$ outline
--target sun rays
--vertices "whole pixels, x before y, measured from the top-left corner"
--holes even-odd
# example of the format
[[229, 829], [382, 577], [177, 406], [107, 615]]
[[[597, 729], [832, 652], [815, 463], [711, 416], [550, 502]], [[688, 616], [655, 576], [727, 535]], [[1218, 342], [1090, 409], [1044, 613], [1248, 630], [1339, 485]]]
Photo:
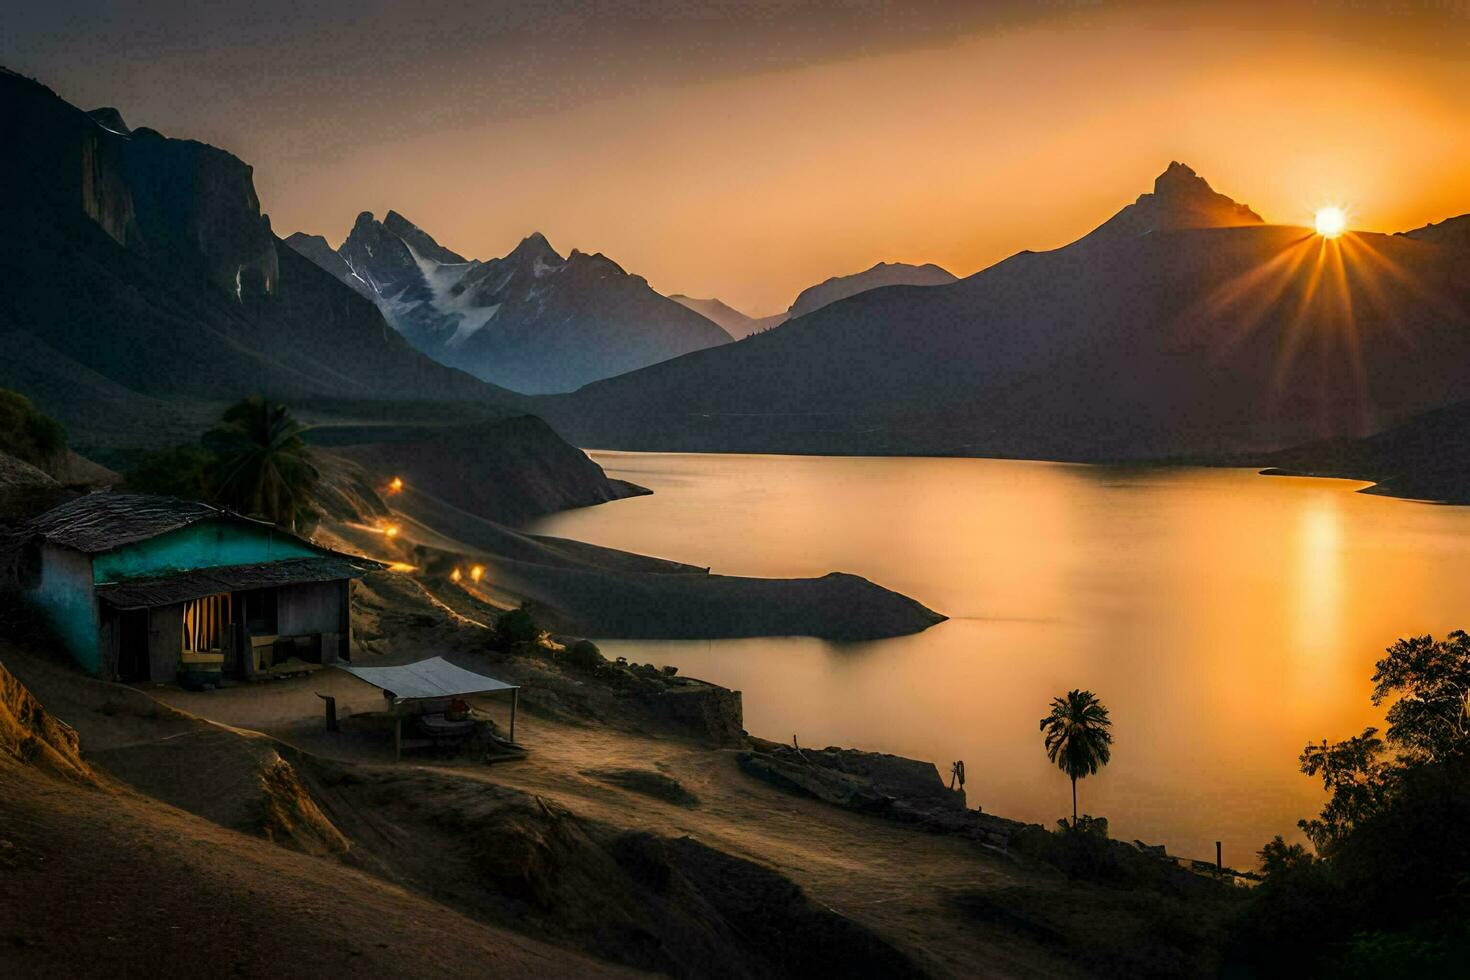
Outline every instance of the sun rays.
[[1271, 389], [1260, 394], [1273, 403], [1310, 399], [1317, 403], [1325, 431], [1334, 429], [1328, 420], [1351, 421], [1355, 429], [1373, 425], [1366, 350], [1387, 340], [1410, 347], [1417, 339], [1407, 334], [1401, 307], [1408, 301], [1438, 309], [1446, 301], [1394, 260], [1385, 237], [1346, 230], [1346, 214], [1337, 209], [1336, 215], [1318, 215], [1317, 227], [1292, 234], [1286, 228], [1254, 265], [1226, 279], [1185, 312], [1180, 327], [1206, 346], [1220, 363], [1238, 357], [1270, 356]]

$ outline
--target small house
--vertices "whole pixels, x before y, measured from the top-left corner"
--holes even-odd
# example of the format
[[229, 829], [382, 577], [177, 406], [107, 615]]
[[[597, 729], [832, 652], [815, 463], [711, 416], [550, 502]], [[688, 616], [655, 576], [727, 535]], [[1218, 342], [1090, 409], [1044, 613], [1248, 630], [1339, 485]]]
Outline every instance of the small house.
[[227, 676], [246, 679], [350, 659], [350, 582], [383, 564], [324, 548], [273, 525], [196, 502], [102, 491], [77, 498], [39, 516], [27, 528], [20, 558], [19, 579], [32, 602], [42, 609], [72, 656], [88, 673], [110, 681], [173, 681], [195, 686]]

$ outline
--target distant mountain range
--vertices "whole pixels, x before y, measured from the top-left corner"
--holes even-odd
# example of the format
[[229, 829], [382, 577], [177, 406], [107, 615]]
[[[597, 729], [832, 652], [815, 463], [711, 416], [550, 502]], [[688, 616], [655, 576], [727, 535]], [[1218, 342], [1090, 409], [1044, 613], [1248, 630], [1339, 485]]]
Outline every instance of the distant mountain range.
[[718, 451], [991, 455], [1082, 460], [1128, 459], [1275, 449], [1322, 437], [1364, 435], [1408, 416], [1470, 397], [1470, 253], [1458, 243], [1459, 219], [1404, 235], [1354, 234], [1328, 241], [1303, 228], [1266, 225], [1255, 212], [1216, 192], [1189, 167], [1173, 162], [1145, 193], [1081, 240], [1047, 253], [1023, 252], [949, 286], [876, 288], [828, 305], [732, 345], [692, 354], [538, 403], [538, 409], [574, 442], [611, 448]]
[[785, 321], [788, 315], [784, 312], [765, 317], [752, 317], [715, 298], [702, 299], [674, 293], [669, 298], [715, 322], [735, 339], [740, 339]]
[[[1046, 253], [1023, 252], [961, 281], [934, 267], [883, 265], [803, 291], [785, 322], [735, 342], [713, 320], [740, 315], [717, 301], [670, 301], [602, 255], [560, 254], [534, 234], [503, 258], [480, 262], [457, 255], [397, 213], [361, 216], [340, 249], [315, 236], [295, 235], [285, 248], [260, 210], [250, 166], [221, 149], [130, 127], [116, 108], [80, 112], [38, 83], [0, 69], [0, 387], [17, 389], [66, 425], [85, 452], [191, 439], [224, 403], [252, 393], [288, 400], [315, 420], [358, 423], [480, 421], [536, 410], [579, 445], [668, 450], [995, 455], [1084, 460], [1256, 454], [1311, 442], [1359, 438], [1470, 397], [1470, 214], [1393, 236], [1356, 232], [1328, 241], [1303, 228], [1269, 225], [1177, 162], [1145, 193], [1079, 241]], [[472, 376], [468, 370], [534, 391], [559, 392], [610, 373], [572, 393], [527, 397]], [[1374, 448], [1373, 473], [1396, 466]]]
[[70, 428], [74, 441], [86, 447], [146, 445], [192, 437], [218, 406], [247, 394], [263, 394], [301, 404], [315, 399], [461, 402], [516, 411], [521, 399], [420, 354], [384, 322], [376, 307], [277, 239], [256, 198], [251, 167], [225, 151], [198, 142], [167, 138], [149, 128], [130, 129], [113, 107], [84, 113], [36, 82], [0, 68], [0, 270], [0, 386], [19, 390]]
[[563, 258], [539, 232], [526, 238], [506, 257], [485, 261], [469, 260], [445, 248], [399, 213], [390, 211], [381, 222], [367, 211], [360, 215], [342, 246], [334, 251], [321, 236], [293, 234], [286, 243], [378, 305], [382, 313], [414, 347], [439, 361], [496, 384], [527, 393], [559, 392], [690, 352], [730, 342], [731, 336], [709, 319], [653, 291], [642, 277], [631, 275], [606, 256], [576, 251]]
[[700, 299], [675, 294], [669, 298], [716, 322], [733, 337], [739, 339], [778, 325], [789, 319], [805, 315], [833, 302], [879, 287], [893, 285], [941, 285], [957, 281], [954, 275], [934, 264], [917, 265], [881, 262], [864, 271], [846, 276], [834, 277], [803, 290], [785, 312], [761, 318], [751, 317], [731, 307], [719, 299]]

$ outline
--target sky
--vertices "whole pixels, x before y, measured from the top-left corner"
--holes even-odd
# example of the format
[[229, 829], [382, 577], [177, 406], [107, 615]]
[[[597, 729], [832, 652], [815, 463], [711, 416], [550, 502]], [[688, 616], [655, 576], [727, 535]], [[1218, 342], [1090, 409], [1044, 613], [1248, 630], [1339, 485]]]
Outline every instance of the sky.
[[1065, 245], [1144, 192], [1173, 159], [1273, 222], [1308, 224], [1316, 207], [1343, 205], [1354, 228], [1396, 232], [1470, 210], [1470, 0], [1279, 0], [1222, 4], [1081, 0], [993, 3], [751, 0], [475, 3], [464, 0], [278, 2], [48, 0], [10, 8], [0, 22], [0, 63], [39, 79], [82, 108], [116, 105], [130, 124], [219, 145], [253, 165], [259, 198], [279, 235], [306, 230], [339, 244], [360, 211], [398, 210], [448, 247], [476, 259], [501, 255], [539, 229], [560, 250], [602, 251], [662, 292], [718, 297], [755, 316], [783, 310], [803, 287], [883, 261], [934, 262], [965, 276], [1017, 251]]

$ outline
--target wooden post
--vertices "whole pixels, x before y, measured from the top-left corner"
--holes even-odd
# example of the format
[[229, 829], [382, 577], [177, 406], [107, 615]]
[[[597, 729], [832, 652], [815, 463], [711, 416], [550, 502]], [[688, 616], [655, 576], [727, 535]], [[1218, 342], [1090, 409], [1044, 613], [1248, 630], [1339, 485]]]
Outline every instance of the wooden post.
[[515, 743], [515, 726], [518, 703], [518, 687], [512, 690], [512, 705], [509, 734], [510, 742], [513, 746]]
[[395, 713], [394, 737], [395, 761], [401, 761], [402, 723], [401, 715]]
[[338, 731], [339, 729], [336, 713], [335, 697], [324, 695], [319, 693], [316, 695], [324, 701], [325, 719], [325, 727], [327, 731]]

